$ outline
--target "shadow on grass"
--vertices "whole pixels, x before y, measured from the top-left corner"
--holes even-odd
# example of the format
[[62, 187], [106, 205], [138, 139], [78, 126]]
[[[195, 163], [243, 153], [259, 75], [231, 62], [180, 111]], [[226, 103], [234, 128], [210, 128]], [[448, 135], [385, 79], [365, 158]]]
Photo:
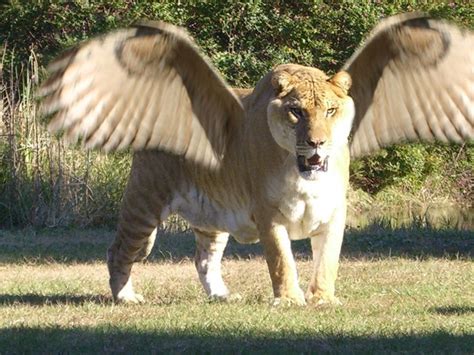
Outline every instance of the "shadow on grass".
[[449, 316], [454, 315], [473, 314], [474, 316], [474, 307], [472, 306], [462, 306], [452, 305], [454, 306], [436, 307], [431, 308], [428, 310], [432, 313], [435, 313]]
[[[453, 230], [449, 229], [437, 230], [429, 228], [417, 228], [413, 227], [392, 229], [375, 224], [362, 230], [352, 229], [346, 230], [342, 251], [342, 256], [352, 258], [371, 258], [402, 257], [416, 259], [429, 257], [458, 258], [470, 258], [474, 256], [474, 231], [466, 230]], [[194, 238], [192, 232], [185, 232], [177, 235], [172, 233], [162, 233], [158, 238], [149, 259], [153, 261], [166, 260], [180, 260], [194, 257]], [[224, 255], [228, 258], [250, 258], [256, 256], [263, 256], [263, 249], [260, 243], [249, 245], [238, 244], [234, 239], [230, 239]], [[292, 248], [297, 258], [311, 258], [312, 254], [309, 240], [292, 241]]]
[[[408, 227], [394, 229], [375, 224], [363, 229], [350, 229], [346, 230], [342, 251], [342, 256], [352, 258], [382, 258], [398, 256], [417, 259], [426, 257], [471, 258], [474, 254], [474, 232], [470, 230], [435, 229], [427, 228]], [[115, 232], [111, 230], [99, 229], [84, 230], [72, 229], [35, 232], [11, 232], [5, 237], [0, 230], [0, 263], [21, 263], [25, 262], [46, 263], [51, 261], [65, 263], [104, 261], [107, 248], [113, 240]], [[191, 231], [183, 232], [160, 231], [153, 249], [148, 260], [153, 261], [178, 261], [193, 258], [195, 250], [194, 236]], [[257, 256], [263, 256], [263, 250], [261, 244], [245, 245], [238, 243], [231, 237], [225, 253], [227, 258], [245, 259]], [[309, 239], [292, 242], [293, 251], [298, 258], [311, 258], [311, 253]]]
[[474, 230], [467, 230], [420, 228], [414, 226], [394, 229], [374, 224], [364, 229], [360, 230], [353, 229], [346, 231], [345, 237], [342, 249], [342, 255], [350, 257], [376, 257], [383, 258], [388, 256], [392, 256], [418, 259], [428, 257], [439, 257], [455, 259], [458, 258], [468, 259], [474, 257]]
[[[16, 327], [1, 329], [0, 342], [4, 351], [12, 351], [21, 353], [33, 351], [43, 353], [47, 352], [62, 353], [101, 353], [105, 352], [120, 353], [158, 352], [173, 353], [189, 352], [194, 353], [216, 353], [220, 352], [239, 353], [261, 352], [268, 353], [384, 353], [388, 352], [429, 353], [467, 353], [473, 350], [474, 343], [474, 335], [454, 335], [441, 331], [419, 335], [402, 335], [390, 337], [378, 336], [362, 336], [331, 333], [309, 330], [304, 335], [296, 334], [272, 333], [256, 335], [250, 330], [232, 329], [222, 329], [216, 334], [211, 334], [217, 330], [207, 329], [194, 329], [179, 331], [170, 331], [152, 330], [142, 331], [123, 329], [111, 326], [92, 328], [38, 328]], [[193, 334], [202, 331], [202, 335]]]
[[112, 302], [111, 298], [103, 296], [89, 295], [75, 295], [71, 294], [55, 295], [26, 294], [22, 295], [0, 294], [0, 306], [8, 306], [16, 304], [17, 305], [33, 305], [37, 306], [54, 305], [64, 305], [68, 304], [77, 305], [82, 305], [86, 303], [103, 304], [111, 304]]

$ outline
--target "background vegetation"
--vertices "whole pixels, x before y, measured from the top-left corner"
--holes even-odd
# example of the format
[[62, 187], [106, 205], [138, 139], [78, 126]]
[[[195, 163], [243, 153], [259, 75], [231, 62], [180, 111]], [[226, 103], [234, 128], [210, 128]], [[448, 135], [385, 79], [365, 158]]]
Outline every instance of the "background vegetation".
[[[1, 46], [0, 89], [1, 98], [0, 137], [0, 226], [40, 226], [114, 224], [117, 209], [128, 173], [131, 156], [126, 153], [107, 156], [64, 147], [60, 141], [49, 136], [38, 122], [34, 97], [37, 84], [44, 77], [46, 64], [64, 49], [91, 36], [144, 19], [162, 20], [186, 27], [204, 51], [233, 86], [253, 86], [259, 78], [276, 64], [290, 62], [315, 66], [334, 73], [353, 52], [371, 28], [383, 17], [404, 11], [422, 10], [438, 18], [448, 19], [468, 28], [474, 28], [474, 5], [470, 2], [437, 2], [411, 1], [385, 2], [375, 1], [357, 2], [335, 1], [224, 1], [192, 2], [111, 0], [107, 1], [9, 1], [0, 6], [0, 42]], [[371, 204], [398, 201], [421, 203], [436, 201], [456, 201], [471, 205], [474, 198], [474, 146], [413, 145], [386, 149], [376, 156], [356, 161], [352, 163], [352, 179], [358, 201], [365, 201]]]

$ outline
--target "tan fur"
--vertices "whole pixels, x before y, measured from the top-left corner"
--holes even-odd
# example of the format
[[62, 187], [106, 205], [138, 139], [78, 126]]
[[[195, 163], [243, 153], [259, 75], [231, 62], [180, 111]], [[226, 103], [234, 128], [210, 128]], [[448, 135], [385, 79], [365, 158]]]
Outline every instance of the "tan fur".
[[[302, 179], [297, 170], [296, 159], [296, 142], [291, 123], [287, 125], [288, 136], [279, 139], [289, 139], [290, 152], [277, 144], [268, 125], [286, 125], [291, 115], [285, 106], [288, 102], [297, 103], [308, 113], [307, 122], [302, 122], [297, 131], [305, 137], [323, 139], [329, 144], [333, 140], [332, 128], [338, 121], [346, 121], [349, 128], [354, 111], [346, 112], [344, 106], [353, 101], [316, 69], [292, 65], [279, 66], [259, 82], [255, 90], [236, 90], [244, 105], [246, 116], [243, 123], [234, 133], [219, 171], [209, 171], [162, 152], [148, 151], [135, 153], [130, 178], [124, 198], [117, 239], [109, 252], [109, 267], [114, 298], [129, 301], [138, 301], [137, 296], [130, 290], [124, 298], [119, 293], [129, 280], [131, 267], [162, 218], [173, 211], [181, 215], [198, 231], [197, 238], [205, 234], [210, 238], [220, 232], [229, 232], [242, 242], [255, 242], [259, 240], [263, 243], [276, 299], [299, 304], [305, 304], [304, 295], [298, 285], [296, 268], [290, 245], [290, 239], [314, 237], [315, 272], [306, 296], [321, 301], [333, 301], [338, 258], [342, 237], [345, 214], [345, 191], [347, 187], [349, 157], [347, 144], [340, 145], [330, 154], [329, 169], [314, 181]], [[291, 91], [281, 98], [272, 84], [272, 78], [282, 74], [294, 82]], [[338, 107], [337, 113], [329, 119], [323, 116], [328, 105]], [[320, 197], [310, 199], [306, 196], [313, 187], [315, 191], [324, 190]], [[242, 215], [242, 223], [226, 222], [234, 214]], [[292, 210], [301, 203], [304, 210], [301, 215], [293, 215]], [[317, 208], [329, 209], [321, 219], [317, 214]], [[349, 131], [342, 137], [336, 137], [344, 142], [347, 137]]]

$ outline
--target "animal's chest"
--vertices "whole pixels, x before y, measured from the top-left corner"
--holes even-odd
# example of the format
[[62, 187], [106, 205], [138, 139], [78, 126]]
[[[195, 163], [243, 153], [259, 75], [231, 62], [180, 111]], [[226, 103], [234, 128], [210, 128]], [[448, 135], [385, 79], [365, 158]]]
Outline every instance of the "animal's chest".
[[344, 186], [338, 177], [323, 173], [313, 181], [305, 180], [296, 174], [279, 180], [274, 182], [274, 186], [269, 187], [269, 197], [277, 204], [291, 239], [300, 239], [309, 237], [317, 233], [320, 227], [326, 225], [331, 219], [335, 211], [344, 201]]

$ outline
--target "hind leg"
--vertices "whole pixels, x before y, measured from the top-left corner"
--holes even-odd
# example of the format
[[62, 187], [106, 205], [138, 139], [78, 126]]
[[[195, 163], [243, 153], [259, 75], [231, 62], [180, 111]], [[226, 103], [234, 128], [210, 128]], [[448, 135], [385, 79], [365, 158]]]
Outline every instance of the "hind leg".
[[132, 167], [132, 171], [123, 200], [121, 210], [117, 234], [115, 240], [108, 250], [107, 257], [107, 261], [110, 279], [109, 280], [113, 297], [116, 302], [128, 302], [137, 303], [143, 301], [143, 297], [134, 292], [130, 275], [133, 263], [144, 259], [151, 250], [156, 234], [156, 228], [159, 223], [159, 218], [162, 208], [162, 206], [156, 192], [150, 187], [154, 185], [145, 179], [153, 177], [150, 173], [139, 173]]
[[109, 281], [114, 301], [118, 302], [135, 303], [140, 303], [144, 301], [143, 297], [135, 292], [132, 285], [131, 274], [131, 270], [134, 262], [138, 262], [144, 260], [148, 255], [151, 250], [156, 234], [156, 229], [155, 227], [149, 235], [146, 227], [138, 233], [138, 228], [132, 232], [127, 230], [124, 226], [120, 226], [114, 243], [109, 248], [107, 254], [107, 262], [109, 273]]
[[211, 298], [226, 300], [229, 296], [229, 291], [222, 278], [221, 269], [221, 262], [224, 250], [227, 244], [229, 234], [217, 232], [213, 233], [201, 231], [199, 229], [193, 228], [195, 234], [196, 244], [195, 265], [198, 272], [199, 278], [204, 288], [207, 295]]

